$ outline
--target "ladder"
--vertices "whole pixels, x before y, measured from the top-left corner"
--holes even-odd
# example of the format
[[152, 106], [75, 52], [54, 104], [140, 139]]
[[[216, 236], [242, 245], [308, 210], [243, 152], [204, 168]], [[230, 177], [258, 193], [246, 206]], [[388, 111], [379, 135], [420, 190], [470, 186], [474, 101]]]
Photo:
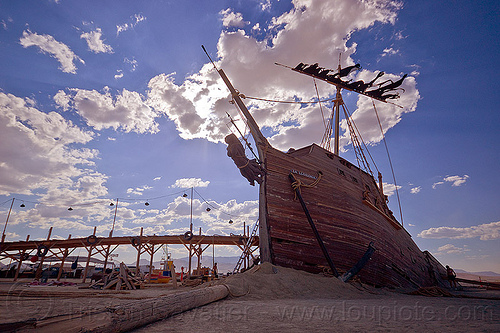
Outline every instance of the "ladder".
[[239, 271], [245, 259], [250, 253], [251, 244], [252, 244], [257, 233], [259, 224], [259, 220], [257, 220], [247, 241], [245, 245], [242, 253], [233, 271], [233, 274]]

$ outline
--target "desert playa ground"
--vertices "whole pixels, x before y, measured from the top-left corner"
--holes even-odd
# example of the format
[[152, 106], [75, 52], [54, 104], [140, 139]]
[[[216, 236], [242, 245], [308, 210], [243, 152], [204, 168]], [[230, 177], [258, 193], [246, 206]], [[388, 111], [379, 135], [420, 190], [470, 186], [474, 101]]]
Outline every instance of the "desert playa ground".
[[[161, 308], [163, 301], [212, 289], [227, 290], [228, 296], [221, 300], [183, 312], [132, 330], [134, 332], [199, 332], [203, 331], [248, 332], [388, 332], [500, 332], [500, 292], [468, 287], [460, 291], [452, 291], [454, 297], [410, 295], [398, 291], [372, 288], [356, 282], [344, 283], [334, 278], [263, 264], [243, 273], [195, 287], [180, 287], [174, 290], [172, 286], [150, 285], [141, 290], [123, 291], [107, 291], [87, 289], [80, 289], [76, 286], [27, 286], [27, 281], [0, 281], [0, 331], [33, 332], [81, 332], [85, 331], [104, 332], [121, 331], [120, 325], [113, 324], [121, 308], [145, 309], [147, 313], [155, 313], [155, 307]], [[133, 319], [120, 319], [132, 328]]]

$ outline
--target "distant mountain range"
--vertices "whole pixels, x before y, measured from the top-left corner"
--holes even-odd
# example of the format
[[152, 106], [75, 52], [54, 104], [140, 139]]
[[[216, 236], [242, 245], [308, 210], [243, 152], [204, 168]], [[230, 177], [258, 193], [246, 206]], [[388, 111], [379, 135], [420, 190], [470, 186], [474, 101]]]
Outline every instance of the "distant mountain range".
[[481, 276], [485, 276], [500, 277], [500, 274], [490, 271], [474, 272], [470, 272], [460, 269], [455, 269], [455, 271], [458, 275], [460, 273], [464, 274], [468, 274]]

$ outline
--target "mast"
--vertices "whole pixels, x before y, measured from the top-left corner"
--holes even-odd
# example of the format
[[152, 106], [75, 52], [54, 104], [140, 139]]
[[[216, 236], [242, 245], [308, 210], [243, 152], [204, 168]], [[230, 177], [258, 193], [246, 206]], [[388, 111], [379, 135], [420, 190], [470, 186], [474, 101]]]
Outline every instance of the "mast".
[[[261, 161], [265, 161], [265, 154], [266, 148], [269, 144], [253, 117], [241, 99], [240, 94], [233, 86], [222, 69], [216, 69], [230, 91], [233, 99], [247, 120], [248, 125], [257, 147], [259, 158]], [[259, 245], [261, 262], [268, 262], [272, 263], [271, 248], [271, 240], [269, 236], [269, 229], [267, 221], [267, 209], [266, 186], [266, 177], [265, 177], [259, 188]]]
[[247, 120], [250, 131], [256, 143], [259, 153], [259, 157], [262, 161], [263, 156], [261, 151], [262, 147], [268, 145], [268, 141], [261, 132], [259, 127], [241, 99], [239, 92], [235, 89], [231, 83], [222, 69], [218, 69], [217, 71], [230, 91], [232, 96], [232, 97], [244, 115]]
[[[341, 87], [337, 85], [336, 88], [336, 96], [334, 108], [335, 108], [335, 122], [334, 143], [334, 153], [335, 155], [339, 155], [339, 135], [340, 109], [340, 105], [342, 101], [341, 91]], [[340, 64], [339, 66], [339, 72], [340, 70]]]
[[[334, 153], [335, 155], [339, 155], [339, 134], [340, 112], [340, 105], [342, 101], [341, 89], [340, 85], [336, 85], [336, 95], [334, 107], [335, 109], [335, 121], [334, 142]], [[341, 69], [341, 54], [339, 54], [339, 62], [337, 71], [340, 75]]]

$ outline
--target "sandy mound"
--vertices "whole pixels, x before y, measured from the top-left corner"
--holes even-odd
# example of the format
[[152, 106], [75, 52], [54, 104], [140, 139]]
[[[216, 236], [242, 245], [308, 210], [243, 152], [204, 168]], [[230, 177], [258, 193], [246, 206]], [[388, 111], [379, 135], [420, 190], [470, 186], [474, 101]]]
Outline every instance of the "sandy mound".
[[230, 296], [237, 297], [245, 296], [245, 298], [258, 299], [310, 298], [338, 298], [347, 299], [368, 297], [374, 293], [380, 294], [356, 282], [350, 283], [345, 283], [334, 277], [325, 276], [321, 274], [313, 274], [293, 269], [276, 266], [269, 263], [264, 263], [243, 273], [234, 275], [219, 281], [214, 282], [214, 284], [224, 284], [229, 288]]

